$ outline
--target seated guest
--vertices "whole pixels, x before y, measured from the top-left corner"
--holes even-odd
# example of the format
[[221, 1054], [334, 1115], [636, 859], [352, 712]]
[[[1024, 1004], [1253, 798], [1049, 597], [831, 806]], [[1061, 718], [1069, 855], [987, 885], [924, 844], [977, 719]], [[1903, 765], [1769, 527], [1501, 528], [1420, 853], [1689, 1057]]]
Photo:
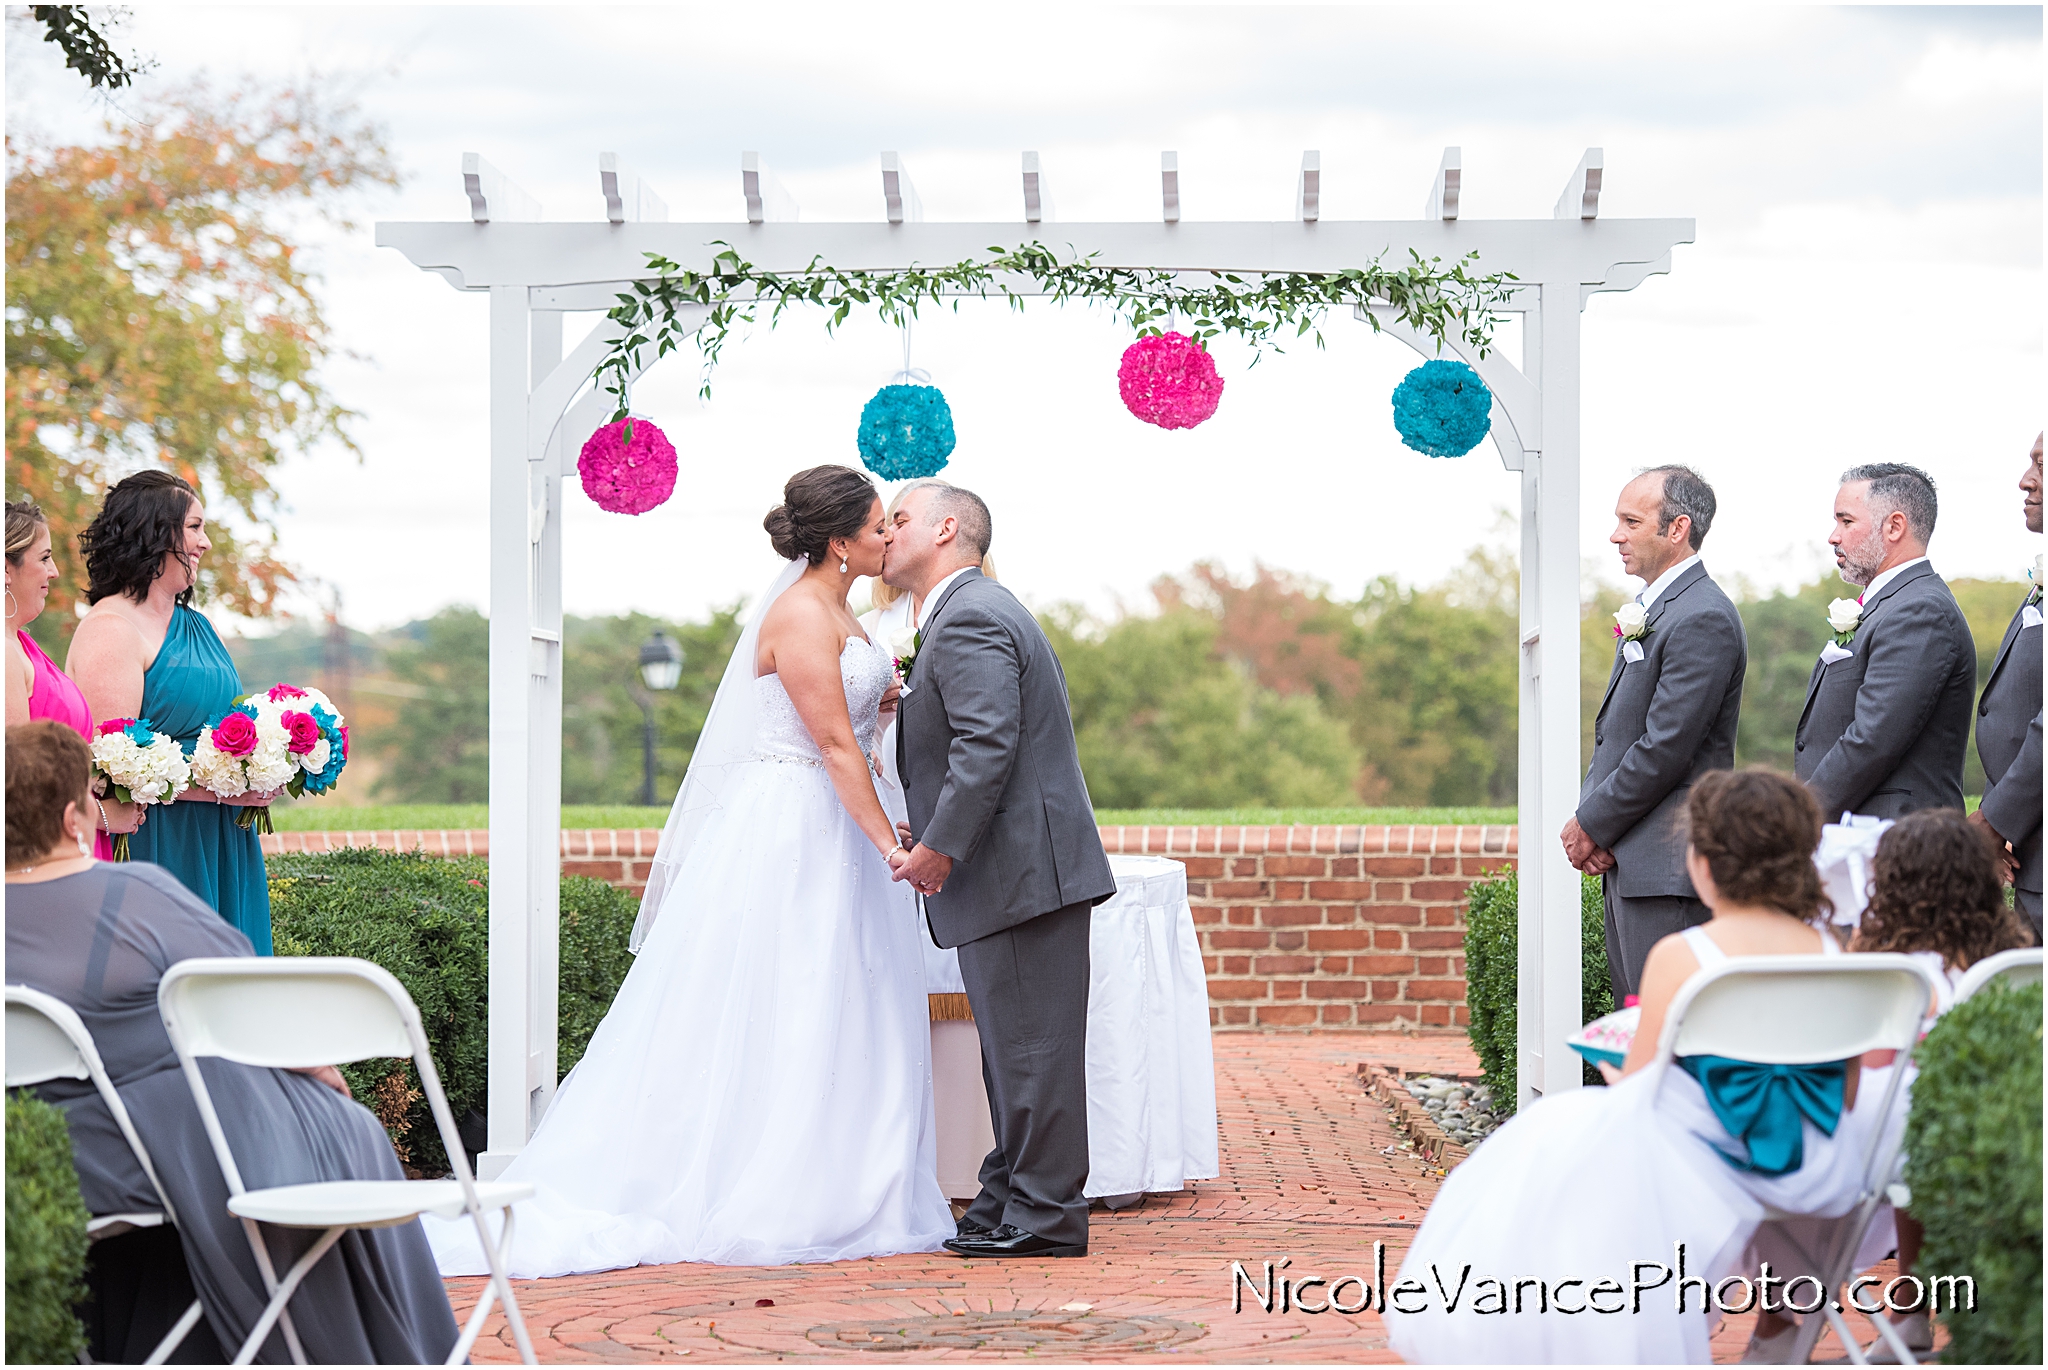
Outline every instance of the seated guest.
[[[232, 1353], [254, 1326], [268, 1298], [243, 1228], [227, 1211], [227, 1187], [157, 1010], [158, 983], [173, 963], [193, 957], [253, 956], [250, 941], [160, 868], [143, 862], [102, 864], [90, 854], [96, 815], [88, 789], [89, 753], [78, 733], [47, 719], [6, 730], [6, 978], [61, 999], [83, 1019], [178, 1214], [178, 1244], [206, 1316], [201, 1329]], [[352, 1232], [311, 1270], [289, 1308], [307, 1354], [316, 1363], [441, 1362], [458, 1337], [451, 1308], [418, 1223], [387, 1229]], [[208, 1059], [200, 1063], [244, 1181], [251, 1188], [342, 1179], [404, 1180], [383, 1126], [349, 1097], [334, 1068], [289, 1072]], [[46, 1082], [37, 1092], [67, 1113], [83, 1198], [94, 1215], [160, 1209], [161, 1203], [91, 1082]], [[273, 1260], [282, 1271], [319, 1237], [318, 1231], [266, 1228]], [[96, 1330], [120, 1348], [146, 1352], [155, 1339], [103, 1325]], [[273, 1331], [260, 1356], [268, 1362], [290, 1360], [282, 1335]], [[174, 1319], [184, 1306], [161, 1296], [137, 1304], [169, 1304]]]
[[[1645, 963], [1639, 1031], [1612, 1088], [1571, 1091], [1527, 1105], [1448, 1177], [1403, 1263], [1399, 1278], [1418, 1282], [1426, 1294], [1396, 1301], [1388, 1318], [1392, 1347], [1409, 1362], [1708, 1363], [1710, 1322], [1696, 1287], [1684, 1313], [1676, 1310], [1675, 1279], [1618, 1316], [1581, 1316], [1599, 1280], [1630, 1281], [1632, 1261], [1672, 1263], [1675, 1243], [1685, 1244], [1687, 1280], [1756, 1272], [1749, 1251], [1766, 1209], [1837, 1218], [1854, 1206], [1873, 1129], [1903, 1126], [1902, 1103], [1879, 1119], [1883, 1095], [1866, 1092], [1859, 1110], [1854, 1063], [1821, 1069], [1793, 1130], [1754, 1126], [1735, 1136], [1723, 1125], [1702, 1081], [1716, 1082], [1703, 1059], [1650, 1070], [1668, 1009], [1688, 978], [1730, 957], [1836, 954], [1841, 950], [1821, 923], [1826, 905], [1812, 857], [1823, 824], [1812, 794], [1786, 776], [1756, 769], [1709, 773], [1696, 781], [1687, 801], [1688, 874], [1713, 917], [1657, 943]], [[1497, 1316], [1496, 1300], [1514, 1300], [1516, 1281], [1545, 1281], [1559, 1310], [1533, 1316]], [[1615, 1311], [1611, 1294], [1594, 1304]], [[1525, 1288], [1529, 1312], [1538, 1295]]]
[[[1925, 961], [1938, 986], [1927, 1024], [1954, 1005], [1953, 991], [1972, 964], [2001, 951], [2033, 944], [2032, 933], [2003, 898], [1999, 856], [1990, 836], [1955, 810], [1927, 810], [1907, 816], [1885, 833], [1874, 857], [1871, 898], [1852, 946], [1852, 951], [1905, 953]], [[1887, 1205], [1876, 1217], [1857, 1262], [1859, 1270], [1875, 1264], [1896, 1247], [1901, 1275], [1911, 1274], [1922, 1242], [1923, 1228], [1906, 1213], [1893, 1214]], [[1933, 1341], [1929, 1316], [1924, 1311], [1896, 1316], [1895, 1325], [1911, 1350], [1931, 1352]], [[1892, 1061], [1865, 1059], [1861, 1090], [1881, 1098]], [[1789, 1349], [1791, 1321], [1767, 1315], [1758, 1323], [1757, 1342], [1764, 1348], [1781, 1336]], [[1901, 1098], [1910, 1099], [1913, 1068], [1909, 1064]], [[1873, 1347], [1872, 1360], [1890, 1360], [1888, 1346]]]

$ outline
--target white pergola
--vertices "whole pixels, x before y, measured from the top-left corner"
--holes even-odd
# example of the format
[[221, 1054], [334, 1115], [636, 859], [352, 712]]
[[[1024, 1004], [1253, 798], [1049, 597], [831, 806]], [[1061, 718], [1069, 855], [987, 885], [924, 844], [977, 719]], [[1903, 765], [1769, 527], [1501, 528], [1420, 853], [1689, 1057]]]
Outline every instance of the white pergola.
[[1480, 272], [1510, 272], [1522, 283], [1501, 310], [1523, 316], [1522, 364], [1433, 339], [1374, 304], [1382, 329], [1426, 355], [1455, 357], [1475, 367], [1494, 394], [1492, 442], [1521, 483], [1519, 1066], [1523, 1097], [1578, 1087], [1581, 1065], [1564, 1042], [1580, 1026], [1580, 881], [1554, 838], [1575, 808], [1579, 783], [1579, 475], [1581, 311], [1594, 292], [1627, 291], [1670, 268], [1672, 247], [1694, 240], [1692, 219], [1601, 220], [1602, 150], [1588, 149], [1548, 218], [1470, 222], [1460, 216], [1461, 151], [1447, 148], [1420, 217], [1395, 221], [1329, 221], [1320, 216], [1320, 154], [1303, 155], [1290, 221], [1184, 222], [1176, 154], [1162, 154], [1159, 223], [1058, 223], [1037, 153], [1023, 153], [1020, 222], [928, 223], [901, 157], [880, 154], [885, 222], [803, 223], [795, 202], [754, 153], [743, 153], [740, 179], [747, 222], [669, 224], [665, 202], [611, 153], [598, 158], [603, 221], [542, 222], [538, 203], [476, 154], [464, 156], [467, 221], [378, 223], [375, 239], [461, 290], [490, 296], [490, 906], [488, 1146], [480, 1172], [493, 1177], [522, 1149], [556, 1089], [562, 643], [562, 499], [583, 441], [610, 415], [610, 397], [592, 388], [591, 373], [620, 332], [608, 319], [564, 357], [563, 314], [608, 311], [629, 281], [651, 278], [645, 254], [655, 251], [691, 270], [708, 271], [721, 239], [763, 270], [797, 273], [816, 258], [842, 269], [884, 271], [977, 258], [989, 244], [1034, 240], [1115, 267], [1194, 272], [1331, 272], [1418, 253], [1450, 262], [1477, 251]]

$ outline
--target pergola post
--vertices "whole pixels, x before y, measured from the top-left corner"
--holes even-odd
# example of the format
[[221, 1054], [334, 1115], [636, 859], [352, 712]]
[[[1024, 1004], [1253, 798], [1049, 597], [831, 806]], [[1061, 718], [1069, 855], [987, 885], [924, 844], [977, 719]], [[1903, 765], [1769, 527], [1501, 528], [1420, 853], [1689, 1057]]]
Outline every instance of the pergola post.
[[1558, 835], [1575, 809], [1580, 779], [1579, 660], [1579, 394], [1580, 281], [1573, 279], [1542, 282], [1538, 307], [1524, 316], [1524, 373], [1535, 379], [1541, 401], [1540, 452], [1529, 452], [1522, 478], [1522, 641], [1518, 797], [1518, 1101], [1578, 1087], [1582, 1079], [1578, 1057], [1562, 1044], [1581, 1024], [1582, 987], [1579, 873], [1566, 861]]
[[529, 1083], [531, 941], [535, 904], [532, 817], [528, 795], [538, 756], [529, 684], [532, 646], [532, 575], [527, 417], [531, 337], [527, 288], [498, 284], [490, 288], [490, 432], [489, 777], [490, 813], [488, 1023], [487, 1149], [478, 1161], [482, 1178], [494, 1178], [526, 1144], [532, 1112]]

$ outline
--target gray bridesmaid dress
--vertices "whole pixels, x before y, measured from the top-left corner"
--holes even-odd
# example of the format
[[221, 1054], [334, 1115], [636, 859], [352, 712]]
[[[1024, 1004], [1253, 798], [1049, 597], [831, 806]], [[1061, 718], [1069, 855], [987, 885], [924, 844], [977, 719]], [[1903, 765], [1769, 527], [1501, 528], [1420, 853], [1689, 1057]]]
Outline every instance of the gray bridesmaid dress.
[[[252, 956], [250, 941], [157, 865], [98, 863], [84, 872], [39, 884], [15, 884], [6, 889], [6, 980], [51, 994], [76, 1010], [89, 1030], [177, 1211], [182, 1249], [210, 1328], [232, 1355], [267, 1303], [265, 1289], [241, 1225], [225, 1208], [228, 1192], [157, 1010], [157, 984], [170, 965], [190, 957]], [[455, 1344], [458, 1327], [421, 1227], [416, 1223], [351, 1233], [313, 1268], [289, 1307], [308, 1356], [314, 1363], [439, 1363]], [[200, 1064], [245, 1183], [252, 1188], [328, 1180], [405, 1178], [383, 1128], [369, 1111], [303, 1074], [207, 1059]], [[67, 1112], [84, 1201], [94, 1215], [160, 1207], [153, 1190], [90, 1082], [56, 1081], [37, 1088], [42, 1097]], [[281, 1273], [319, 1237], [317, 1232], [265, 1228], [273, 1260]], [[290, 1363], [282, 1335], [273, 1330], [257, 1359], [264, 1363]]]

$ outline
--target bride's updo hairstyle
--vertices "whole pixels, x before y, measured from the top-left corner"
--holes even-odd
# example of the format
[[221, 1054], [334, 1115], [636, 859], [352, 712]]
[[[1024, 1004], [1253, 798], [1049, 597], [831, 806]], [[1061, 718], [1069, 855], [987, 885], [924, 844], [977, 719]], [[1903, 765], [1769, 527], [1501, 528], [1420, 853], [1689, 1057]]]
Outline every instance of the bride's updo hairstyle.
[[1822, 817], [1813, 795], [1798, 781], [1764, 767], [1740, 770], [1708, 772], [1692, 785], [1688, 806], [1689, 841], [1706, 863], [1723, 902], [1774, 908], [1804, 922], [1816, 923], [1833, 908], [1825, 895], [1812, 857], [1821, 837]]
[[785, 485], [783, 503], [770, 510], [763, 523], [776, 553], [786, 559], [806, 558], [811, 565], [819, 565], [827, 556], [829, 540], [856, 535], [864, 528], [877, 495], [874, 486], [865, 474], [844, 466], [824, 465], [798, 472]]

